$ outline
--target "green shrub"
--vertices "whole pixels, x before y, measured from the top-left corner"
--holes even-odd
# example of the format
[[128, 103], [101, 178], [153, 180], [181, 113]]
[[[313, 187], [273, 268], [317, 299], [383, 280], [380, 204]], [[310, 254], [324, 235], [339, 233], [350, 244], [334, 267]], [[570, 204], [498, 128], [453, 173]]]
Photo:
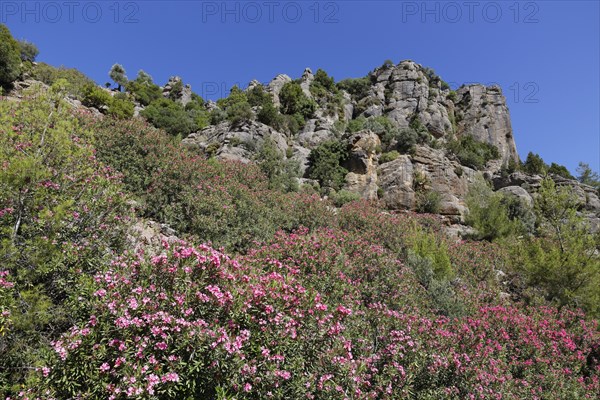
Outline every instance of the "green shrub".
[[238, 125], [245, 122], [251, 121], [254, 115], [249, 104], [247, 102], [234, 104], [228, 107], [226, 112], [227, 114], [227, 119], [234, 125]]
[[162, 98], [153, 102], [140, 113], [144, 117], [157, 128], [163, 129], [170, 134], [175, 136], [180, 135], [184, 137], [197, 129], [196, 124], [180, 104], [168, 99]]
[[39, 51], [36, 45], [32, 43], [25, 40], [19, 40], [18, 43], [19, 43], [21, 60], [25, 62], [34, 62], [39, 53]]
[[280, 128], [283, 123], [283, 120], [281, 115], [277, 109], [274, 105], [272, 101], [266, 101], [262, 106], [260, 110], [257, 114], [257, 120], [260, 122], [273, 127], [277, 129]]
[[110, 103], [108, 110], [108, 114], [115, 117], [119, 119], [128, 119], [133, 117], [134, 113], [134, 105], [132, 101], [125, 97], [121, 97], [115, 96]]
[[128, 82], [125, 87], [127, 92], [131, 93], [137, 102], [144, 106], [147, 106], [154, 101], [162, 97], [162, 92], [159, 86], [153, 83], [152, 77], [142, 70], [140, 70], [136, 79]]
[[310, 165], [308, 173], [309, 177], [318, 181], [322, 187], [330, 187], [336, 190], [340, 189], [343, 185], [345, 181], [345, 177], [348, 172], [342, 165], [348, 156], [346, 145], [340, 141], [327, 141], [322, 143], [316, 148], [312, 150], [309, 156], [309, 161]]
[[365, 97], [369, 94], [371, 87], [371, 83], [369, 77], [365, 77], [361, 78], [351, 79], [346, 79], [341, 81], [337, 83], [337, 87], [342, 90], [344, 90], [349, 93], [354, 101], [357, 101]]
[[[114, 253], [123, 249], [126, 225], [130, 223], [122, 187], [115, 176], [96, 159], [91, 144], [94, 140], [93, 133], [82, 127], [71, 113], [71, 108], [63, 99], [66, 94], [60, 88], [60, 80], [50, 91], [34, 86], [26, 91], [21, 102], [0, 101], [0, 164], [3, 168], [0, 177], [0, 282], [5, 271], [9, 272], [13, 285], [11, 295], [15, 300], [10, 310], [10, 330], [0, 332], [0, 392], [7, 396], [12, 389], [16, 391], [42, 362], [42, 357], [52, 351], [49, 343], [82, 315], [78, 299], [83, 293], [87, 281], [100, 265], [110, 260]], [[40, 385], [35, 381], [29, 381], [31, 385]]]
[[396, 160], [400, 155], [397, 150], [393, 150], [393, 151], [388, 152], [381, 155], [379, 159], [379, 163], [382, 164]]
[[416, 225], [413, 225], [410, 233], [406, 238], [406, 257], [412, 253], [421, 258], [429, 260], [431, 264], [431, 268], [434, 278], [438, 280], [451, 280], [454, 276], [454, 272], [449, 257], [447, 244], [433, 233], [428, 232]]
[[33, 79], [40, 81], [50, 86], [52, 86], [58, 79], [65, 79], [69, 84], [67, 88], [68, 93], [82, 100], [85, 94], [86, 88], [96, 83], [78, 70], [61, 67], [57, 68], [42, 62], [38, 62], [33, 68], [31, 74]]
[[464, 165], [479, 170], [483, 169], [488, 161], [500, 158], [500, 154], [496, 146], [486, 143], [476, 141], [471, 135], [466, 135], [457, 140], [452, 140], [447, 143], [447, 149], [457, 157], [463, 166]]
[[399, 130], [396, 134], [388, 139], [390, 143], [394, 140], [396, 141], [396, 148], [402, 153], [408, 154], [414, 152], [417, 144], [420, 142], [420, 137], [418, 132], [413, 129], [409, 128], [405, 128]]
[[441, 205], [441, 197], [439, 193], [432, 190], [424, 190], [416, 192], [416, 211], [422, 213], [426, 213], [435, 214], [439, 213]]
[[128, 80], [126, 76], [126, 72], [122, 65], [118, 64], [114, 64], [109, 72], [109, 75], [112, 80], [116, 83], [118, 87], [118, 91], [121, 91], [122, 87], [127, 85]]
[[290, 115], [299, 114], [305, 118], [312, 118], [316, 109], [316, 103], [304, 94], [299, 83], [293, 82], [288, 82], [283, 86], [279, 95], [281, 106], [281, 112]]
[[106, 90], [101, 88], [94, 84], [90, 84], [85, 87], [84, 92], [84, 96], [82, 100], [82, 104], [88, 107], [93, 107], [99, 109], [104, 109], [112, 104], [113, 99], [110, 93]]
[[247, 100], [252, 107], [256, 107], [257, 106], [261, 107], [268, 103], [272, 103], [272, 98], [270, 94], [264, 90], [263, 85], [258, 85], [249, 90], [246, 92]]
[[8, 28], [4, 25], [0, 23], [0, 86], [9, 84], [16, 80], [21, 73], [21, 49], [18, 42], [13, 38]]
[[531, 174], [544, 175], [548, 172], [548, 167], [540, 156], [531, 152], [529, 152], [525, 161], [522, 168], [524, 172]]
[[518, 199], [508, 195], [493, 191], [486, 181], [479, 176], [469, 189], [466, 199], [466, 204], [469, 210], [466, 216], [466, 223], [477, 230], [476, 238], [490, 241], [515, 235], [531, 229], [533, 223], [531, 211]]
[[298, 178], [300, 174], [298, 162], [291, 160], [285, 160], [283, 155], [276, 146], [274, 141], [270, 138], [266, 138], [263, 143], [256, 157], [256, 160], [260, 168], [267, 178], [271, 189], [279, 190], [285, 192], [298, 191]]
[[228, 108], [237, 104], [248, 103], [248, 97], [245, 92], [236, 85], [234, 85], [230, 90], [228, 97], [220, 99], [217, 102], [218, 107], [225, 111], [227, 111]]
[[450, 282], [446, 279], [436, 277], [433, 261], [429, 258], [425, 258], [418, 255], [410, 250], [406, 259], [406, 263], [414, 272], [419, 282], [426, 290], [432, 302], [432, 306], [439, 314], [451, 317], [458, 317], [464, 314], [464, 306], [456, 294]]
[[535, 210], [538, 221], [537, 238], [529, 236], [515, 242], [512, 247], [513, 268], [525, 276], [526, 284], [542, 290], [546, 298], [562, 306], [582, 307], [591, 315], [596, 316], [600, 315], [600, 256], [597, 251], [600, 241], [600, 234], [591, 234], [589, 224], [577, 213], [578, 201], [569, 187], [557, 187], [551, 178], [545, 178], [542, 182], [536, 199]]
[[360, 195], [356, 193], [343, 189], [339, 191], [332, 194], [331, 198], [336, 207], [341, 207], [346, 204], [351, 202], [360, 200]]
[[194, 130], [198, 131], [210, 125], [212, 116], [210, 112], [206, 108], [204, 100], [198, 95], [192, 92], [191, 101], [185, 105], [185, 110], [189, 117], [194, 123], [195, 127]]
[[322, 69], [318, 69], [314, 77], [313, 83], [322, 87], [328, 91], [332, 92], [337, 90], [335, 83], [335, 78], [331, 77]]
[[576, 179], [574, 178], [566, 167], [553, 162], [549, 167], [548, 169], [548, 173], [554, 174], [569, 179]]
[[578, 177], [577, 175], [577, 180], [582, 183], [593, 187], [597, 189], [600, 195], [600, 177], [596, 171], [595, 173], [587, 163], [580, 162], [577, 169]]

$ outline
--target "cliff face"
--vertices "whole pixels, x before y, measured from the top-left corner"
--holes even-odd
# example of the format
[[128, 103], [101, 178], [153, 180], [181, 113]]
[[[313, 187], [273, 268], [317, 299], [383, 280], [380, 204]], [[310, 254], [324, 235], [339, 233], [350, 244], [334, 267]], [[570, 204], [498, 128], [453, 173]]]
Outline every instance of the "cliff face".
[[[372, 71], [362, 82], [367, 85], [358, 95], [339, 90], [337, 106], [331, 107], [310, 88], [316, 78], [308, 67], [298, 80], [303, 94], [317, 103], [316, 111], [298, 132], [284, 133], [257, 121], [253, 121], [235, 125], [225, 122], [207, 128], [184, 139], [184, 144], [210, 150], [217, 158], [251, 162], [264, 139], [270, 137], [284, 156], [299, 162], [302, 174], [306, 174], [309, 164], [308, 158], [311, 151], [325, 141], [342, 139], [347, 144], [349, 161], [345, 166], [348, 170], [345, 188], [358, 194], [365, 199], [381, 199], [389, 209], [417, 209], [420, 194], [432, 191], [438, 193], [440, 200], [440, 213], [460, 222], [467, 211], [464, 199], [476, 175], [481, 174], [494, 181], [495, 188], [531, 201], [535, 196], [536, 185], [524, 184], [512, 175], [508, 181], [500, 175], [500, 169], [511, 161], [519, 161], [508, 108], [500, 87], [475, 84], [461, 87], [454, 91], [430, 69], [410, 61], [404, 61], [396, 65], [385, 65]], [[366, 128], [354, 134], [339, 129], [353, 119], [371, 120], [386, 117], [397, 130], [419, 130], [432, 140], [419, 143], [409, 152], [389, 161], [380, 162], [381, 155], [387, 150], [380, 134]], [[475, 141], [493, 145], [498, 151], [499, 158], [488, 162], [478, 171], [462, 164], [459, 157], [445, 149], [445, 143], [461, 139], [470, 135]], [[585, 212], [596, 219], [600, 214], [600, 204], [596, 195], [570, 180], [569, 185], [579, 188]], [[280, 95], [283, 86], [295, 80], [282, 74], [263, 87], [270, 94], [276, 107], [281, 106]], [[253, 80], [247, 90], [261, 84]], [[528, 176], [527, 182], [538, 178]]]

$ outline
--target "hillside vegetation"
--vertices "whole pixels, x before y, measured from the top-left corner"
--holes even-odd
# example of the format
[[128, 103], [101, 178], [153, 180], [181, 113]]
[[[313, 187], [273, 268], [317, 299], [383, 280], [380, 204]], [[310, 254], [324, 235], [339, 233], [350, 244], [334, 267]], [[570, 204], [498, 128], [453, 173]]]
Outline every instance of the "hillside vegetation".
[[[145, 119], [108, 111], [120, 100], [97, 87], [84, 86], [82, 94], [100, 90], [109, 104], [98, 107], [73, 105], [80, 76], [62, 68], [48, 86], [30, 81], [30, 87], [0, 101], [0, 395], [13, 399], [483, 399], [597, 399], [600, 394], [600, 234], [594, 233], [571, 186], [557, 184], [550, 174], [543, 174], [532, 205], [493, 189], [480, 177], [469, 188], [467, 222], [473, 227], [469, 239], [448, 236], [447, 220], [439, 215], [388, 210], [378, 200], [360, 200], [344, 189], [340, 175], [354, 154], [333, 140], [315, 147], [310, 171], [323, 187], [295, 179], [296, 163], [279, 153], [274, 139], [263, 141], [252, 163], [219, 159], [206, 149], [181, 144], [184, 131], [170, 131], [163, 119], [174, 106], [198, 128], [222, 117], [234, 125], [258, 110], [293, 131], [321, 107], [292, 82], [283, 92], [281, 109], [268, 96], [236, 89], [211, 112], [197, 96], [186, 106], [158, 96], [143, 74], [137, 83], [149, 89], [139, 100], [147, 103]], [[353, 122], [372, 125], [370, 131], [385, 139], [392, 163], [434, 138], [415, 122], [410, 130], [400, 130], [382, 118]], [[481, 166], [497, 156], [497, 149], [470, 139], [458, 139], [447, 146], [458, 157]], [[360, 80], [337, 85], [320, 72], [312, 92], [326, 91], [331, 110], [336, 108], [339, 89], [359, 97], [365, 86]], [[415, 191], [432, 203], [436, 195], [427, 177], [415, 175]], [[531, 158], [522, 168], [552, 168]], [[592, 185], [597, 177], [583, 164], [582, 175]], [[118, 68], [113, 69], [117, 83], [127, 88]], [[405, 147], [396, 144], [408, 136], [412, 142]], [[270, 117], [261, 111], [276, 108]]]

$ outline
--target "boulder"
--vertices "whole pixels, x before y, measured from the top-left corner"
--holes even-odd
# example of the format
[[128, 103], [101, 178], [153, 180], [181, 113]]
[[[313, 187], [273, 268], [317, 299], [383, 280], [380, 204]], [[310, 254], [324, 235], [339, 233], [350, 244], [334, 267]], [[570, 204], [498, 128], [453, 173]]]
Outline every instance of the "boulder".
[[499, 192], [516, 197], [529, 207], [533, 207], [533, 198], [526, 190], [519, 186], [508, 186], [499, 190]]

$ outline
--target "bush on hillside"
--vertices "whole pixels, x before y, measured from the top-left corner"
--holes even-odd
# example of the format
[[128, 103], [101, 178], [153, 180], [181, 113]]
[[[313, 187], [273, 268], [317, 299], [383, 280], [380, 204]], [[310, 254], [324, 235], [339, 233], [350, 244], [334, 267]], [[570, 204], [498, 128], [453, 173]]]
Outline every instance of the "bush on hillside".
[[338, 141], [327, 141], [320, 144], [319, 146], [312, 150], [309, 156], [309, 165], [308, 176], [312, 179], [319, 181], [321, 187], [329, 187], [338, 190], [342, 187], [345, 181], [345, 177], [348, 172], [341, 164], [347, 159], [348, 155], [345, 143]]
[[490, 144], [477, 141], [469, 135], [465, 135], [458, 140], [455, 140], [448, 142], [447, 147], [448, 151], [455, 155], [463, 165], [479, 170], [483, 169], [488, 161], [494, 160], [500, 158], [500, 154], [496, 146]]
[[0, 86], [8, 85], [17, 79], [21, 73], [21, 49], [18, 42], [13, 38], [8, 28], [4, 25], [0, 23]]

